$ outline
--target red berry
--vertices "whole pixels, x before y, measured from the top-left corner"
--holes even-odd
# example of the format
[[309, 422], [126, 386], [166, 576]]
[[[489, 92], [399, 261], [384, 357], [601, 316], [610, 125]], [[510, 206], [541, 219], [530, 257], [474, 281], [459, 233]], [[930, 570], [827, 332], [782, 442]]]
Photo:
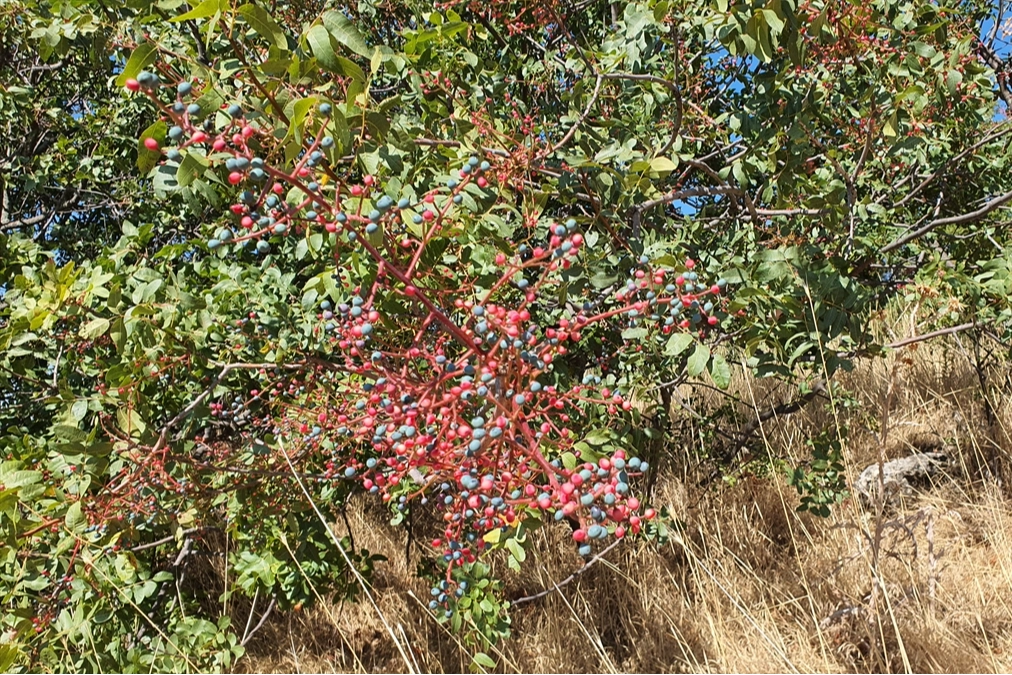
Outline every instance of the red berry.
[[126, 80], [125, 84], [125, 88], [131, 92], [135, 92], [139, 91], [140, 87], [139, 82], [135, 79], [131, 78]]
[[149, 137], [144, 140], [144, 146], [150, 151], [159, 151], [160, 145], [156, 138]]

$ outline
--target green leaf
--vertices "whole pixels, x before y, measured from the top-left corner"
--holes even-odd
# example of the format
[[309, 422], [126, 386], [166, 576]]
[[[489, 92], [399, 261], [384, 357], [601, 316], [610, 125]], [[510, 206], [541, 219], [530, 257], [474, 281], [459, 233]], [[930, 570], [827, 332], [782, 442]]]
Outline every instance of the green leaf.
[[590, 278], [590, 283], [594, 288], [601, 289], [607, 288], [618, 281], [618, 275], [610, 275], [603, 272], [599, 272]]
[[719, 354], [714, 354], [712, 360], [710, 367], [710, 374], [715, 384], [721, 389], [726, 389], [730, 386], [731, 374], [729, 365], [723, 356]]
[[71, 415], [73, 419], [79, 422], [87, 415], [88, 409], [88, 404], [86, 400], [80, 399], [75, 401], [71, 408]]
[[321, 66], [331, 72], [338, 72], [340, 67], [331, 35], [323, 25], [317, 24], [310, 27], [305, 36], [307, 42], [313, 55]]
[[335, 72], [347, 77], [351, 77], [355, 81], [362, 83], [366, 82], [366, 76], [362, 68], [348, 58], [339, 55], [337, 56], [338, 68]]
[[181, 15], [169, 19], [169, 21], [175, 23], [210, 17], [221, 11], [222, 11], [222, 0], [204, 0], [192, 10]]
[[176, 176], [176, 172], [171, 165], [160, 165], [154, 173], [152, 183], [157, 195], [163, 196], [171, 193], [177, 191], [180, 187]]
[[128, 79], [135, 79], [140, 72], [149, 66], [155, 61], [157, 54], [157, 48], [153, 42], [145, 42], [137, 46], [137, 47], [131, 54], [124, 68], [115, 81], [118, 86], [123, 87]]
[[306, 39], [314, 56], [322, 67], [328, 71], [343, 76], [349, 77], [363, 84], [367, 80], [364, 71], [356, 64], [348, 58], [338, 55], [333, 37], [322, 25], [317, 24], [309, 29], [306, 34]]
[[80, 335], [87, 340], [93, 340], [106, 332], [110, 326], [110, 320], [105, 318], [95, 318], [90, 321], [80, 329]]
[[153, 151], [146, 148], [144, 141], [148, 138], [153, 138], [158, 141], [160, 146], [163, 144], [167, 133], [167, 126], [166, 122], [160, 120], [152, 124], [142, 132], [137, 144], [137, 166], [140, 171], [145, 174], [149, 173], [157, 164], [161, 157], [160, 151]]
[[288, 135], [301, 140], [301, 129], [309, 112], [314, 108], [318, 101], [318, 97], [310, 96], [296, 102], [293, 107], [293, 112], [291, 116]]
[[656, 21], [653, 13], [646, 4], [633, 3], [629, 3], [625, 5], [623, 17], [626, 25], [627, 33], [630, 37], [637, 36], [642, 33], [647, 26], [654, 25]]
[[666, 173], [671, 172], [677, 169], [678, 164], [672, 160], [666, 157], [656, 157], [650, 161], [650, 166], [651, 170], [660, 173]]
[[898, 134], [898, 126], [897, 115], [894, 111], [886, 120], [883, 127], [883, 135], [888, 138], [895, 138]]
[[345, 16], [341, 12], [334, 10], [329, 10], [322, 15], [323, 24], [332, 37], [356, 54], [368, 58], [372, 56], [373, 52], [356, 26]]
[[522, 545], [514, 538], [506, 539], [505, 545], [511, 556], [519, 563], [523, 563], [526, 559], [526, 552]]
[[637, 340], [646, 337], [649, 333], [648, 329], [643, 327], [631, 327], [623, 330], [621, 335], [624, 340]]
[[665, 354], [669, 356], [678, 356], [684, 352], [694, 341], [693, 335], [686, 333], [674, 333], [669, 339], [665, 348]]
[[19, 648], [12, 644], [0, 645], [0, 671], [5, 672], [10, 672], [11, 668], [16, 662], [20, 654]]
[[201, 96], [195, 102], [201, 109], [201, 115], [205, 116], [220, 109], [224, 103], [225, 99], [222, 93], [215, 88], [207, 87]]
[[778, 34], [783, 32], [785, 25], [784, 21], [781, 18], [773, 9], [763, 9], [762, 11], [767, 24], [773, 32]]
[[191, 185], [196, 179], [202, 175], [209, 165], [208, 160], [200, 154], [191, 149], [184, 157], [176, 172], [176, 179], [179, 185], [185, 187]]
[[147, 427], [135, 409], [123, 407], [117, 410], [117, 420], [120, 429], [126, 433], [133, 435], [143, 434]]
[[963, 75], [957, 70], [953, 69], [948, 72], [945, 82], [950, 94], [955, 95], [958, 93], [959, 87], [963, 80]]
[[68, 509], [65, 516], [65, 524], [68, 529], [75, 533], [79, 533], [87, 527], [88, 522], [82, 511], [82, 507], [80, 501], [75, 501]]
[[42, 473], [37, 471], [19, 470], [10, 470], [10, 464], [6, 469], [0, 472], [0, 481], [7, 490], [28, 486], [38, 483], [42, 478]]
[[475, 665], [482, 668], [495, 668], [496, 663], [493, 659], [483, 652], [479, 652], [473, 655], [472, 660]]
[[701, 374], [705, 369], [710, 357], [710, 349], [706, 346], [698, 343], [693, 353], [687, 360], [687, 372], [691, 377], [695, 377]]
[[254, 30], [261, 36], [271, 41], [274, 45], [283, 50], [287, 50], [288, 46], [287, 36], [283, 30], [266, 10], [257, 5], [251, 3], [240, 6], [237, 11]]

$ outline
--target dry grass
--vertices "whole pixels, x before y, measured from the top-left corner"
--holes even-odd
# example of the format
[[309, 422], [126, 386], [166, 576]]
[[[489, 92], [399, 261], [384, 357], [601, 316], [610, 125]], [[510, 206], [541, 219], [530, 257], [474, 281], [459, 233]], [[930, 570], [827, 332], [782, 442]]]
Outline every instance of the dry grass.
[[[658, 482], [654, 502], [667, 505], [686, 523], [683, 531], [660, 549], [642, 542], [627, 542], [558, 593], [513, 609], [513, 637], [493, 654], [500, 670], [536, 672], [675, 671], [766, 672], [1007, 672], [1012, 670], [1012, 511], [1002, 478], [1002, 461], [1009, 458], [1012, 400], [995, 401], [992, 421], [986, 421], [978, 379], [956, 339], [867, 363], [841, 380], [861, 404], [847, 409], [814, 403], [791, 418], [765, 423], [760, 438], [773, 455], [802, 457], [807, 437], [844, 422], [851, 431], [845, 442], [847, 464], [854, 473], [878, 459], [880, 451], [889, 458], [911, 452], [910, 440], [928, 434], [945, 441], [958, 461], [953, 478], [883, 516], [879, 563], [873, 561], [876, 515], [851, 499], [825, 520], [794, 512], [798, 496], [780, 480], [745, 474], [735, 487], [699, 487], [690, 466]], [[373, 608], [365, 603], [322, 607], [274, 618], [257, 636], [239, 667], [251, 671], [403, 671], [407, 668]], [[432, 618], [421, 601], [428, 587], [414, 576], [416, 559], [405, 561], [405, 534], [384, 524], [384, 513], [362, 502], [350, 520], [357, 542], [390, 558], [380, 566], [373, 586], [380, 609], [411, 649], [413, 669], [432, 672], [467, 672], [472, 654]], [[516, 598], [549, 587], [582, 565], [562, 527], [538, 531], [523, 576], [506, 573], [508, 596]], [[739, 382], [736, 390], [745, 403], [769, 408], [769, 393], [756, 382]], [[888, 416], [882, 415], [890, 384], [893, 390]], [[881, 579], [881, 593], [873, 594], [874, 579]]]

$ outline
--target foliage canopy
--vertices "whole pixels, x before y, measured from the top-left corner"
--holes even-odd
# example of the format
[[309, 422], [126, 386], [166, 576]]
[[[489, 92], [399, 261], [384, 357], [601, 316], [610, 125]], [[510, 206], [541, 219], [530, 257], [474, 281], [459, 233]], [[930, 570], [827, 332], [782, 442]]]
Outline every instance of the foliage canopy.
[[[389, 505], [395, 525], [417, 515], [426, 531], [435, 616], [480, 645], [509, 635], [508, 609], [487, 561], [503, 557], [519, 568], [528, 531], [554, 520], [568, 521], [582, 556], [615, 536], [661, 537], [670, 522], [648, 506], [651, 475], [663, 467], [663, 443], [679, 414], [671, 393], [680, 385], [728, 387], [736, 370], [820, 390], [855, 359], [881, 354], [869, 326], [888, 301], [917, 302], [939, 329], [982, 323], [1004, 340], [1010, 332], [1008, 81], [991, 3], [906, 0], [842, 3], [819, 0], [584, 2], [371, 2], [328, 8], [314, 2], [231, 2], [13, 0], [1, 6], [0, 165], [0, 537], [4, 602], [0, 666], [31, 671], [229, 669], [253, 633], [231, 623], [229, 608], [247, 603], [284, 612], [321, 596], [358, 597], [379, 559], [330, 531], [354, 493], [374, 493]], [[815, 462], [789, 471], [806, 508], [822, 513], [844, 495], [837, 437], [813, 439]], [[224, 552], [228, 583], [211, 597], [186, 577], [197, 552]], [[732, 470], [733, 445], [704, 458]]]

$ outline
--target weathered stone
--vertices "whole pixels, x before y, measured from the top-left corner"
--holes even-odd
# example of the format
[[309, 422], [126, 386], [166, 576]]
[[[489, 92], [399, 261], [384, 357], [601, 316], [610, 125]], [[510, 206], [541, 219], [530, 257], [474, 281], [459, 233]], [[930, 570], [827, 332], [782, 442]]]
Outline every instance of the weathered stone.
[[[949, 466], [950, 459], [946, 454], [939, 452], [916, 453], [907, 457], [887, 462], [882, 465], [882, 471], [886, 500], [892, 503], [902, 497], [912, 497], [918, 487], [930, 487], [933, 478]], [[864, 469], [854, 484], [854, 492], [866, 503], [873, 503], [880, 487], [879, 472], [879, 464], [875, 463]]]

